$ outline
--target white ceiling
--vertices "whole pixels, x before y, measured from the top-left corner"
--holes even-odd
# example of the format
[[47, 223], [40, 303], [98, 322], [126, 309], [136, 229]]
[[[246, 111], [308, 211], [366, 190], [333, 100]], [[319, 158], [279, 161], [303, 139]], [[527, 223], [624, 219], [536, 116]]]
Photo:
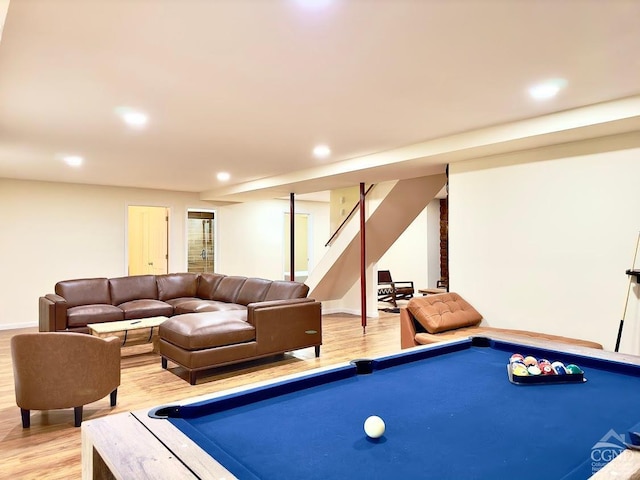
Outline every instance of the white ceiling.
[[[534, 141], [566, 128], [558, 124], [572, 118], [566, 129], [587, 136], [637, 129], [640, 116], [640, 0], [318, 0], [312, 1], [274, 0], [10, 0], [0, 47], [0, 177], [202, 192], [202, 198], [228, 200], [307, 192], [368, 182], [430, 174], [442, 170], [445, 163], [468, 157], [468, 150], [483, 154], [539, 145]], [[539, 103], [528, 96], [527, 88], [536, 82], [561, 76], [568, 85], [556, 98]], [[122, 105], [137, 108], [149, 114], [149, 123], [143, 131], [127, 129], [113, 111]], [[498, 134], [502, 148], [488, 150], [475, 133]], [[333, 153], [328, 160], [316, 160], [310, 152], [317, 143], [329, 144]], [[59, 158], [64, 154], [79, 154], [86, 160], [80, 168], [67, 167]], [[544, 122], [520, 121], [518, 135], [502, 124], [551, 114]], [[231, 173], [231, 181], [221, 184], [214, 175], [223, 170]], [[597, 120], [603, 111], [598, 103], [620, 100], [607, 106], [606, 120]], [[562, 111], [585, 107], [570, 118]]]

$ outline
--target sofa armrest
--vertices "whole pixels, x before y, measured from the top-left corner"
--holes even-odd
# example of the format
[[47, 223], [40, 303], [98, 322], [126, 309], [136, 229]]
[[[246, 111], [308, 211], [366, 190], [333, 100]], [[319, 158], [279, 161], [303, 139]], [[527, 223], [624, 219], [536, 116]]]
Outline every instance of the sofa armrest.
[[52, 332], [66, 330], [67, 328], [67, 303], [64, 298], [56, 294], [49, 294], [39, 298], [39, 332]]
[[247, 306], [247, 322], [256, 328], [256, 341], [259, 354], [279, 353], [314, 346], [319, 347], [322, 343], [321, 310], [321, 303], [310, 298], [283, 300], [251, 303]]

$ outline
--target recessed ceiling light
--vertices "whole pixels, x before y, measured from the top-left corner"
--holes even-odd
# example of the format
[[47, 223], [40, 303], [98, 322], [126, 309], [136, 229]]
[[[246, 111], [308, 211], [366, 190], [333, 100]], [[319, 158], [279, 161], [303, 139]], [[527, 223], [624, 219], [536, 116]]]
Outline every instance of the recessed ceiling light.
[[116, 112], [127, 125], [133, 128], [141, 128], [145, 127], [148, 122], [148, 116], [144, 113], [133, 109], [128, 107], [117, 107]]
[[313, 150], [313, 155], [318, 158], [327, 158], [331, 153], [331, 151], [329, 147], [325, 145], [317, 145]]
[[331, 4], [334, 0], [296, 0], [296, 4], [297, 3], [304, 8], [314, 9], [318, 9], [326, 7]]
[[230, 178], [230, 174], [227, 172], [219, 172], [217, 175], [217, 179], [221, 181], [228, 181]]
[[567, 83], [565, 79], [557, 78], [533, 86], [528, 89], [529, 93], [531, 97], [537, 100], [542, 100], [551, 98], [557, 95], [561, 89], [565, 87]]
[[82, 165], [83, 161], [83, 158], [79, 156], [75, 155], [67, 155], [69, 156], [64, 156], [63, 159], [67, 165], [74, 167], [78, 167]]

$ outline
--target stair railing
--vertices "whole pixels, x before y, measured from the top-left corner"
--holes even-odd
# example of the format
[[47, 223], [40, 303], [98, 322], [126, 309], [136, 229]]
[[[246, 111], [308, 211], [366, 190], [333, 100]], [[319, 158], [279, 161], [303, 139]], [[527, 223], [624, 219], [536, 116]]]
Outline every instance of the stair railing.
[[[326, 241], [325, 247], [330, 246], [343, 228], [346, 224], [353, 216], [358, 209], [359, 205], [359, 202], [357, 202], [353, 207], [350, 212], [345, 218], [342, 223], [338, 226], [336, 230], [331, 236], [327, 242]], [[365, 191], [365, 198], [367, 195], [374, 186], [372, 183]]]

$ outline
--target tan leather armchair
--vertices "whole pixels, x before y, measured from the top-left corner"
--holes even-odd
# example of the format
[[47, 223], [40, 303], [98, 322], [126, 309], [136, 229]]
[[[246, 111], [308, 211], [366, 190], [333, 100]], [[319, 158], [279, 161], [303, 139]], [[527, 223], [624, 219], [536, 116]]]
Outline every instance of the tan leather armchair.
[[40, 333], [17, 334], [11, 338], [11, 348], [15, 386], [16, 403], [21, 410], [23, 428], [30, 427], [30, 410], [42, 410], [74, 408], [74, 423], [77, 428], [81, 425], [83, 405], [96, 401], [110, 394], [111, 407], [116, 405], [117, 389], [120, 384], [120, 341], [117, 337], [101, 338], [79, 333], [46, 332]]
[[538, 332], [515, 329], [498, 328], [480, 325], [483, 318], [478, 311], [455, 292], [451, 292], [412, 298], [405, 308], [400, 308], [401, 348], [405, 349], [416, 346], [475, 336], [487, 336], [492, 338], [516, 341], [530, 339], [564, 343], [599, 349], [604, 348], [601, 344], [591, 341]]

